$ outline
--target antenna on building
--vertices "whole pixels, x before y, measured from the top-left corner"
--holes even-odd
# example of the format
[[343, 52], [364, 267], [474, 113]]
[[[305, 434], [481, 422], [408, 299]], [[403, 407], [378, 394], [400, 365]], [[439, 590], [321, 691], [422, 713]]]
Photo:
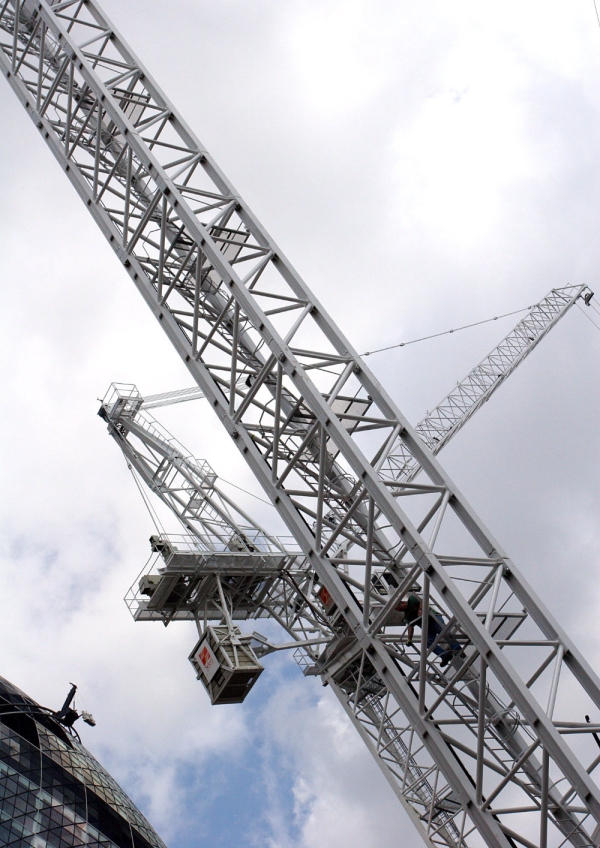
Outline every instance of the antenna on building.
[[72, 707], [72, 705], [77, 689], [77, 684], [70, 683], [71, 688], [60, 710], [52, 714], [55, 719], [66, 728], [72, 728], [75, 722], [81, 717], [86, 724], [95, 727], [96, 723], [91, 713], [84, 711], [80, 713]]

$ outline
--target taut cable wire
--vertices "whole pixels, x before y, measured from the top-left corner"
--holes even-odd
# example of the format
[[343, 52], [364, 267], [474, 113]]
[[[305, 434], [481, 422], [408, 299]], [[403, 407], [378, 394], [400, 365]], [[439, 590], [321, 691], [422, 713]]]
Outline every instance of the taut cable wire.
[[462, 330], [470, 328], [494, 321], [520, 313], [525, 312], [533, 308], [531, 305], [527, 307], [512, 311], [501, 315], [475, 322], [456, 328], [422, 337], [408, 341], [391, 345], [363, 353], [362, 356], [368, 356], [377, 353], [393, 349], [410, 345], [419, 342], [458, 332]]

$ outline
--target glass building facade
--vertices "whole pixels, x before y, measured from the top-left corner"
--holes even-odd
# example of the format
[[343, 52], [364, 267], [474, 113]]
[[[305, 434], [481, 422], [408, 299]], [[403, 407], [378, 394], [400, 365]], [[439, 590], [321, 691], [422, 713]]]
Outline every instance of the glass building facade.
[[0, 845], [22, 848], [70, 848], [74, 846], [92, 846], [96, 848], [165, 848], [164, 844], [143, 816], [114, 780], [80, 743], [77, 738], [54, 719], [51, 714], [6, 680], [0, 677]]

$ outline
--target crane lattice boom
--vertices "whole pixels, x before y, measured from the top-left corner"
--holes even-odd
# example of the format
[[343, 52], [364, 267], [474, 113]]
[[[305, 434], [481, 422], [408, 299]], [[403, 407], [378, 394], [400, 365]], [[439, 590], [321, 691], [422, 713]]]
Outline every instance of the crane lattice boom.
[[[541, 301], [530, 308], [527, 314], [483, 360], [430, 412], [414, 427], [434, 455], [459, 431], [470, 418], [490, 397], [575, 303], [587, 294], [593, 295], [585, 285], [570, 285], [551, 290]], [[382, 466], [381, 475], [386, 479], [412, 479], [420, 469], [400, 438]]]

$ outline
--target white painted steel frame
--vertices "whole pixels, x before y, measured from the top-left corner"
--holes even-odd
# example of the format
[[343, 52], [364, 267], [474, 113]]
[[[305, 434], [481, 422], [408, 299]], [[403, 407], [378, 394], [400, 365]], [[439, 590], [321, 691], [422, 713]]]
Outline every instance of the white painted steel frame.
[[[569, 285], [552, 290], [541, 301], [530, 308], [527, 314], [481, 362], [471, 370], [443, 400], [416, 425], [415, 429], [429, 448], [435, 454], [463, 427], [474, 413], [482, 406], [574, 304], [590, 290], [586, 285]], [[382, 478], [398, 480], [413, 479], [420, 469], [414, 458], [404, 447], [402, 441], [398, 440], [381, 468]]]
[[143, 406], [143, 398], [134, 385], [113, 384], [103, 402], [100, 413], [109, 425], [109, 431], [123, 452], [130, 468], [134, 469], [148, 488], [160, 498], [177, 517], [188, 532], [193, 534], [207, 550], [224, 550], [237, 543], [244, 545], [250, 544], [264, 550], [283, 551], [283, 546], [243, 510], [217, 485], [217, 476], [205, 460], [196, 460]]
[[[205, 485], [205, 474], [198, 476], [197, 465], [205, 465], [189, 458], [189, 454], [146, 410], [145, 402], [133, 386], [114, 384], [102, 404], [101, 415], [109, 421], [109, 431], [125, 455], [146, 483], [170, 508], [203, 548], [222, 550], [224, 537], [248, 534], [255, 540], [259, 535], [258, 525], [245, 514], [243, 520], [250, 523], [242, 529], [232, 519], [228, 533], [226, 528], [215, 537], [209, 539], [201, 521], [199, 525], [194, 516], [210, 505], [211, 493], [217, 490], [215, 475], [211, 473], [210, 488]], [[327, 638], [335, 641], [335, 632], [326, 626], [307, 601], [311, 584], [310, 567], [290, 553], [289, 561], [261, 596], [258, 606], [251, 597], [240, 596], [239, 587], [235, 587], [236, 598], [229, 601], [233, 618], [244, 619], [271, 615], [299, 642]], [[431, 782], [428, 778], [430, 769], [422, 768], [406, 746], [390, 742], [393, 734], [386, 728], [384, 735], [384, 757], [369, 732], [378, 725], [376, 705], [381, 707], [381, 694], [372, 691], [358, 714], [354, 713], [352, 693], [343, 690], [326, 671], [324, 675], [351, 716], [393, 787], [399, 790], [396, 772], [399, 766], [402, 773], [410, 763], [410, 772], [421, 780], [418, 792], [419, 801], [423, 806], [431, 802]], [[169, 603], [162, 611], [150, 612], [135, 588], [127, 600], [136, 620], [160, 620], [189, 619], [206, 612], [204, 594], [190, 606], [188, 593], [176, 612]], [[509, 755], [527, 751], [527, 745], [515, 738], [514, 728], [508, 727], [504, 743]], [[546, 318], [554, 322], [570, 308], [574, 299], [562, 297], [560, 308]], [[316, 645], [304, 654], [304, 663], [315, 658]], [[486, 388], [486, 397], [490, 396], [499, 383], [496, 379]], [[485, 755], [491, 764], [496, 753], [486, 745]], [[452, 829], [443, 834], [447, 842], [453, 844]], [[536, 343], [536, 337], [528, 336], [528, 343], [532, 348]], [[189, 591], [194, 594], [195, 578], [190, 582]], [[459, 689], [452, 687], [452, 696], [460, 696]], [[537, 789], [536, 772], [533, 768], [533, 786]], [[454, 426], [448, 439], [460, 428]], [[204, 563], [199, 571], [206, 573], [207, 567]], [[379, 717], [385, 715], [385, 709], [379, 709]], [[472, 414], [467, 406], [465, 418]], [[487, 703], [488, 713], [494, 705]], [[390, 759], [396, 769], [388, 767]], [[409, 811], [414, 814], [413, 807], [406, 805]], [[385, 717], [391, 728], [390, 716]], [[479, 710], [479, 720], [485, 711]], [[404, 800], [401, 790], [398, 797]]]
[[[459, 431], [476, 411], [482, 406], [574, 304], [591, 290], [585, 285], [568, 285], [551, 291], [541, 301], [530, 308], [527, 314], [482, 361], [470, 371], [445, 398], [414, 427], [430, 449], [435, 454]], [[403, 451], [403, 443], [399, 439], [387, 457], [381, 469], [381, 477], [393, 479], [412, 479], [419, 469], [410, 454]], [[203, 393], [197, 386], [144, 397], [142, 406], [147, 409], [203, 398]]]
[[144, 397], [143, 408], [148, 409], [184, 402], [191, 400], [200, 399], [204, 397], [202, 392], [197, 386], [184, 389], [176, 390]]
[[[198, 475], [197, 466], [206, 464], [189, 458], [189, 453], [146, 411], [143, 399], [133, 386], [113, 384], [102, 405], [101, 414], [109, 423], [109, 431], [130, 463], [146, 483], [170, 508], [196, 540], [190, 551], [198, 547], [210, 551], [223, 551], [223, 539], [245, 536], [256, 541], [262, 550], [270, 549], [270, 544], [253, 520], [243, 514], [243, 521], [249, 523], [242, 528], [232, 518], [229, 529], [222, 527], [216, 536], [208, 537], [204, 525], [195, 518], [206, 507], [212, 513], [210, 502], [218, 490], [215, 475], [211, 473], [210, 486], [205, 485], [205, 473]], [[314, 643], [307, 649], [300, 649], [302, 667], [315, 662], [319, 643], [330, 642], [322, 657], [336, 648], [336, 632], [319, 616], [310, 600], [312, 582], [311, 569], [305, 560], [290, 552], [286, 561], [256, 595], [253, 580], [256, 564], [250, 564], [246, 589], [237, 582], [232, 585], [231, 593], [226, 589], [231, 616], [238, 619], [273, 617], [301, 644]], [[348, 690], [348, 672], [342, 676], [344, 687], [338, 685], [326, 663], [320, 660], [314, 670], [330, 683], [390, 782], [414, 818], [414, 809], [405, 799], [397, 776], [408, 768], [419, 784], [415, 793], [421, 806], [430, 806], [432, 797], [431, 768], [423, 767], [407, 746], [399, 741], [398, 729], [382, 704], [385, 685], [363, 669], [362, 680]], [[161, 620], [166, 624], [173, 620], [206, 618], [206, 575], [212, 568], [203, 555], [198, 555], [198, 568], [190, 570], [188, 551], [181, 576], [189, 584], [176, 610], [169, 600], [163, 608], [153, 600], [151, 611], [135, 585], [125, 599], [137, 621]], [[497, 728], [504, 728], [504, 735], [495, 738], [510, 758], [518, 759], [528, 751], [528, 744], [509, 722], [497, 721]], [[487, 695], [477, 717], [479, 725], [485, 713], [499, 714], [503, 707]], [[514, 635], [525, 618], [523, 614], [514, 622], [499, 620], [505, 637]], [[486, 742], [480, 767], [493, 767], [498, 753]], [[528, 762], [534, 801], [541, 784], [538, 773], [539, 763], [535, 766]], [[403, 650], [402, 639], [387, 633], [387, 649]], [[459, 676], [445, 697], [463, 698]], [[456, 832], [449, 826], [442, 831], [446, 843], [455, 844]], [[215, 563], [216, 572], [233, 573], [227, 563]], [[209, 618], [219, 609], [219, 602], [212, 599]], [[492, 607], [497, 601], [499, 583], [495, 580]], [[445, 807], [457, 805], [450, 794], [444, 800]], [[476, 682], [470, 661], [470, 687]], [[556, 808], [561, 806], [560, 797], [552, 797]], [[565, 300], [562, 315], [568, 310], [570, 302]], [[363, 688], [362, 697], [357, 700], [356, 690]], [[373, 736], [374, 728], [378, 728], [376, 745]], [[409, 666], [410, 659], [405, 655], [402, 660]], [[154, 573], [154, 560], [148, 573]], [[460, 751], [469, 752], [463, 743]], [[451, 745], [461, 744], [454, 738]], [[487, 391], [495, 391], [492, 384]]]
[[[600, 790], [552, 718], [552, 707], [576, 686], [600, 710], [600, 681], [510, 561], [258, 221], [92, 0], [56, 3], [6, 0], [0, 3], [0, 67], [190, 371], [290, 529], [335, 604], [340, 631], [356, 642], [359, 668], [369, 666], [386, 685], [377, 745], [381, 745], [393, 715], [431, 759], [431, 805], [424, 814], [419, 790], [424, 779], [406, 772], [403, 792], [430, 844], [503, 846], [535, 843], [510, 825], [527, 828], [536, 816], [540, 847], [566, 839], [577, 845], [593, 845], [589, 821], [600, 822]], [[407, 676], [398, 655], [385, 641], [386, 616], [416, 579], [447, 618], [467, 656], [450, 664], [458, 681], [476, 661], [482, 670], [465, 687], [484, 691], [458, 719], [464, 729], [473, 720], [491, 739], [493, 719], [477, 715], [477, 703], [511, 700], [519, 728], [533, 741], [527, 750], [493, 770], [483, 761], [484, 739], [477, 744], [475, 778], [457, 756], [458, 738], [450, 746], [437, 710], [445, 706], [446, 685], [441, 674], [441, 696], [431, 692], [434, 671], [424, 649]], [[526, 639], [527, 649], [556, 649], [549, 702], [543, 707], [490, 628], [497, 611], [481, 612], [485, 598], [499, 590], [524, 607], [535, 638]], [[352, 592], [329, 555], [340, 540], [351, 540], [359, 572], [388, 574], [401, 584], [383, 608], [364, 615], [374, 591], [366, 580], [362, 600]], [[398, 437], [423, 470], [427, 483], [385, 485], [378, 474]], [[539, 747], [543, 752], [538, 804], [520, 805], [504, 791], [518, 777], [532, 801], [531, 753]], [[487, 571], [469, 596], [451, 567], [484, 567]], [[379, 719], [376, 705], [366, 711], [357, 700], [354, 711], [372, 715], [374, 728]], [[533, 677], [538, 680], [549, 665], [546, 656], [537, 663]], [[440, 540], [459, 549], [451, 556], [442, 555]], [[563, 801], [557, 806], [551, 794], [559, 786]], [[421, 532], [433, 526], [431, 542]], [[502, 795], [505, 806], [492, 806]]]

